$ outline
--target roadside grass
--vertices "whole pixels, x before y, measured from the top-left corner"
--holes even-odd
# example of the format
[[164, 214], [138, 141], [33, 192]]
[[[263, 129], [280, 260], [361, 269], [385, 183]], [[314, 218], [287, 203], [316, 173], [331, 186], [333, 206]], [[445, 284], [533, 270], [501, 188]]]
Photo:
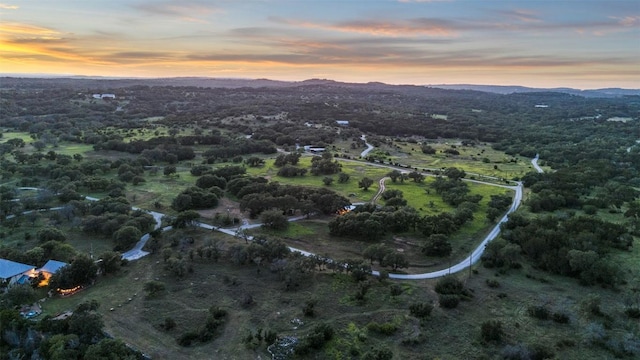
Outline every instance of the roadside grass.
[[289, 225], [286, 230], [282, 230], [262, 229], [262, 233], [266, 235], [282, 237], [287, 238], [291, 238], [304, 236], [313, 235], [317, 234], [318, 229], [308, 225], [303, 224], [299, 221], [297, 222], [289, 222]]

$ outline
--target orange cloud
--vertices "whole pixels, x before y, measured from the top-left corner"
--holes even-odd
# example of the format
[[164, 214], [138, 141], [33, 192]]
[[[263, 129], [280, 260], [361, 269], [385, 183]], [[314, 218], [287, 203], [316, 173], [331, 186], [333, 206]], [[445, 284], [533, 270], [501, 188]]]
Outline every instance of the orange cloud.
[[48, 28], [26, 24], [18, 23], [0, 23], [0, 34], [5, 33], [17, 35], [47, 36], [52, 36], [60, 33], [59, 32]]
[[272, 17], [271, 20], [278, 23], [300, 27], [333, 31], [365, 34], [377, 36], [421, 36], [446, 37], [454, 35], [455, 31], [454, 27], [449, 22], [445, 20], [425, 18], [419, 18], [404, 20], [389, 21], [367, 20], [358, 20], [348, 21], [332, 24], [317, 23]]
[[15, 5], [10, 5], [2, 3], [0, 3], [0, 9], [9, 10], [15, 10], [19, 9], [19, 7]]

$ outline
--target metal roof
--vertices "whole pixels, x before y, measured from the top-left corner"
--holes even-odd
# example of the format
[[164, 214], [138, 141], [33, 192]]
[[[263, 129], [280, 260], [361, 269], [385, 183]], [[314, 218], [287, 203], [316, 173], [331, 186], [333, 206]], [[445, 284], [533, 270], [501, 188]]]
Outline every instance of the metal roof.
[[68, 265], [67, 263], [59, 261], [53, 260], [49, 260], [48, 262], [41, 267], [38, 271], [42, 271], [47, 272], [53, 274], [55, 273], [61, 268]]
[[35, 266], [20, 263], [4, 259], [0, 259], [0, 279], [7, 279], [35, 268]]

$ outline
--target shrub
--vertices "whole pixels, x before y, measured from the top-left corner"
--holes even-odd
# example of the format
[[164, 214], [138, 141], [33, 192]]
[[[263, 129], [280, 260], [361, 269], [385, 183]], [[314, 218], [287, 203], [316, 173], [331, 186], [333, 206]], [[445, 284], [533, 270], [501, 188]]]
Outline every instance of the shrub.
[[440, 294], [454, 294], [458, 295], [463, 293], [464, 289], [464, 285], [460, 280], [453, 276], [445, 276], [438, 280], [435, 287], [435, 291]]
[[164, 291], [166, 288], [165, 284], [163, 282], [152, 280], [153, 281], [146, 282], [144, 285], [144, 291], [147, 293], [147, 297], [152, 297]]
[[393, 353], [389, 348], [379, 346], [375, 348], [368, 351], [364, 354], [363, 355], [361, 359], [366, 360], [389, 360], [393, 359]]
[[312, 349], [319, 349], [324, 346], [325, 343], [331, 340], [334, 334], [334, 329], [329, 324], [323, 323], [315, 326], [312, 330], [299, 344], [294, 351], [298, 355], [302, 355], [309, 354]]
[[450, 309], [455, 308], [457, 307], [460, 301], [460, 299], [459, 295], [449, 294], [440, 294], [439, 297], [439, 302], [441, 307]]
[[552, 314], [552, 318], [554, 322], [564, 324], [569, 323], [570, 319], [569, 315], [566, 313], [561, 311], [557, 311]]
[[198, 331], [191, 330], [182, 334], [177, 340], [177, 343], [181, 346], [185, 347], [189, 346], [200, 337], [200, 335]]
[[303, 314], [306, 316], [311, 317], [315, 316], [315, 310], [316, 300], [314, 299], [310, 299], [305, 302], [305, 304], [303, 308]]
[[502, 322], [497, 320], [489, 320], [481, 324], [481, 337], [484, 342], [500, 342], [504, 334], [504, 330], [502, 328]]
[[500, 287], [500, 283], [496, 280], [492, 279], [487, 279], [486, 282], [487, 286], [489, 286], [491, 288], [496, 288]]
[[176, 327], [176, 323], [174, 319], [169, 317], [168, 316], [160, 326], [163, 329], [167, 331], [168, 331]]
[[397, 296], [401, 295], [403, 291], [402, 287], [396, 284], [394, 284], [389, 287], [389, 288], [391, 296]]
[[419, 318], [425, 318], [429, 317], [433, 309], [433, 305], [429, 303], [420, 302], [422, 303], [415, 303], [410, 305], [409, 309], [411, 314], [416, 317]]
[[550, 313], [548, 309], [544, 306], [540, 305], [535, 305], [537, 306], [529, 306], [527, 310], [528, 316], [536, 318], [542, 320], [546, 320], [550, 317]]
[[396, 324], [388, 322], [383, 323], [379, 323], [374, 321], [371, 322], [367, 324], [367, 329], [370, 331], [378, 333], [384, 335], [391, 335], [397, 331], [398, 330], [398, 326]]
[[640, 308], [638, 307], [627, 307], [629, 308], [625, 309], [625, 314], [630, 318], [636, 319], [640, 318]]
[[554, 358], [554, 353], [552, 350], [541, 344], [534, 344], [530, 346], [530, 359], [535, 360], [539, 360], [550, 359]]
[[580, 306], [583, 311], [584, 312], [589, 315], [602, 316], [603, 314], [600, 306], [601, 304], [601, 300], [599, 296], [594, 294], [589, 294], [581, 301]]

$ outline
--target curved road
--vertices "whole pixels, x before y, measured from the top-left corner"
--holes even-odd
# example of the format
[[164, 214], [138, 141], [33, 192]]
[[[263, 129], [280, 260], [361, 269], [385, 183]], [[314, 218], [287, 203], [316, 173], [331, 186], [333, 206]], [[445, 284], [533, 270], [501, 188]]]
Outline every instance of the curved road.
[[373, 204], [376, 202], [385, 190], [386, 189], [385, 184], [386, 177], [384, 177], [379, 180], [379, 187], [378, 191], [374, 196], [370, 202]]
[[373, 150], [374, 148], [374, 146], [366, 142], [366, 136], [363, 134], [361, 137], [362, 140], [365, 141], [365, 145], [367, 146], [367, 149], [361, 152], [360, 156], [363, 158], [367, 156], [369, 152]]
[[[432, 272], [417, 274], [389, 274], [389, 278], [394, 279], [411, 280], [428, 279], [440, 277], [462, 271], [468, 268], [477, 262], [480, 258], [487, 244], [498, 236], [500, 232], [500, 225], [508, 220], [508, 215], [515, 211], [519, 206], [522, 200], [523, 187], [521, 182], [517, 182], [517, 186], [509, 186], [486, 183], [486, 184], [508, 188], [515, 190], [515, 195], [511, 206], [506, 213], [477, 247], [472, 252], [469, 256], [460, 262], [448, 268]], [[261, 226], [261, 224], [244, 224], [237, 228], [221, 228], [199, 222], [196, 225], [202, 228], [221, 232], [236, 237], [243, 237], [250, 242], [254, 237], [244, 235], [244, 230]], [[150, 254], [142, 250], [151, 235], [145, 234], [132, 249], [123, 254], [123, 259], [132, 260], [136, 260]], [[134, 207], [131, 209], [145, 211], [151, 214], [156, 221], [155, 229], [160, 228], [162, 219], [165, 215], [161, 213], [140, 209]], [[315, 254], [297, 248], [289, 247], [291, 251], [300, 253], [306, 256], [315, 256]], [[538, 172], [542, 173], [543, 171], [537, 164], [538, 158], [538, 154], [531, 162]], [[305, 218], [307, 216], [298, 216], [288, 220], [295, 221]], [[380, 188], [384, 190], [384, 178], [380, 180]], [[370, 164], [383, 167], [396, 168], [392, 166], [386, 166], [382, 164]], [[97, 202], [97, 198], [85, 197], [88, 200]], [[381, 274], [377, 271], [372, 271], [372, 275], [378, 276]], [[20, 188], [26, 190], [41, 190], [37, 188]], [[374, 198], [375, 199], [385, 190], [379, 191]], [[171, 226], [163, 228], [164, 231], [171, 229]], [[482, 183], [481, 181], [467, 180], [470, 181]], [[50, 210], [61, 209], [59, 208], [53, 208]], [[370, 147], [367, 152], [374, 147]]]
[[532, 159], [531, 162], [533, 166], [538, 173], [542, 173], [544, 172], [542, 168], [538, 165], [539, 155], [540, 154], [536, 154], [535, 158]]

